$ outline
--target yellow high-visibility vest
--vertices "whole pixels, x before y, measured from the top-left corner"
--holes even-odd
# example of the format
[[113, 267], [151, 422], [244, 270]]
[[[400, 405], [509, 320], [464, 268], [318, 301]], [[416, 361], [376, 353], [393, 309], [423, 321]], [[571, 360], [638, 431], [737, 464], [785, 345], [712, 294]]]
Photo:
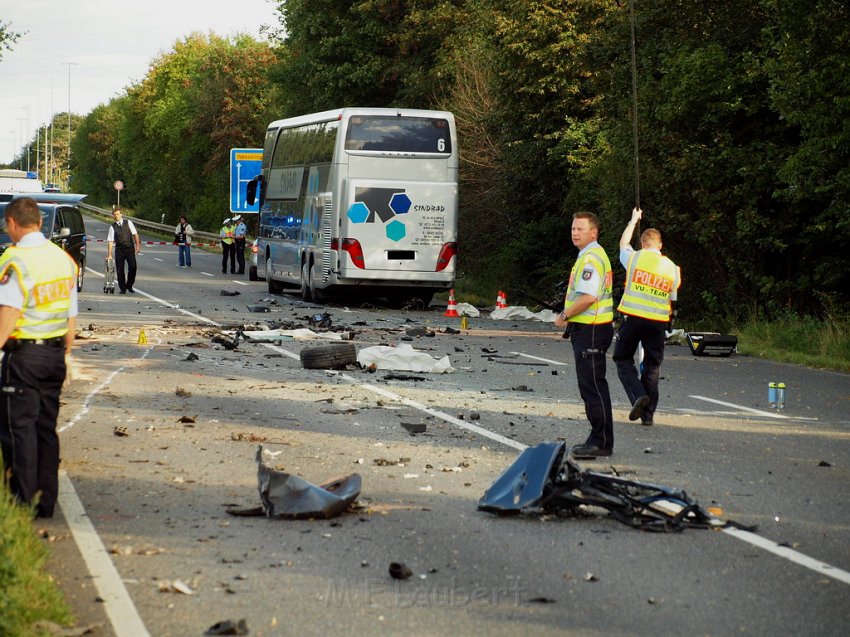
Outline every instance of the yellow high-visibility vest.
[[220, 232], [221, 242], [229, 245], [233, 243], [234, 241], [233, 235], [235, 230], [236, 225], [232, 225], [228, 226], [226, 225], [222, 227]]
[[71, 305], [72, 287], [76, 285], [77, 265], [69, 255], [53, 243], [48, 242], [38, 246], [8, 248], [0, 258], [0, 280], [15, 277], [23, 293], [24, 300], [21, 316], [9, 338], [15, 339], [46, 339], [65, 335], [68, 330], [68, 322]]
[[673, 261], [657, 252], [649, 250], [638, 250], [631, 255], [628, 263], [625, 290], [618, 309], [624, 314], [667, 323], [671, 310], [670, 296], [680, 285], [680, 270]]
[[564, 307], [566, 312], [580, 295], [575, 288], [576, 276], [582, 276], [586, 270], [593, 269], [598, 275], [602, 283], [602, 288], [597, 296], [597, 300], [582, 313], [570, 317], [568, 321], [586, 324], [604, 324], [613, 322], [613, 299], [612, 288], [613, 278], [610, 262], [601, 245], [588, 250], [577, 259], [571, 271], [567, 293]]

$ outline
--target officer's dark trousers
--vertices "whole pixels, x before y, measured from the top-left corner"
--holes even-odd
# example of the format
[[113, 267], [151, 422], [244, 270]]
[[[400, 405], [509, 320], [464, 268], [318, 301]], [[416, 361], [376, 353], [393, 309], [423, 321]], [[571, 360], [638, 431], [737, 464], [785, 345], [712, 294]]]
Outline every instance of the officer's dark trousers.
[[[658, 386], [661, 366], [664, 355], [665, 334], [666, 322], [649, 320], [641, 317], [627, 316], [618, 330], [618, 339], [614, 348], [613, 359], [617, 367], [618, 376], [623, 385], [630, 403], [634, 403], [636, 399], [644, 395], [649, 396], [650, 402], [641, 415], [642, 421], [652, 421], [658, 402]], [[643, 345], [643, 371], [639, 375], [634, 358], [639, 343]]]
[[31, 504], [39, 493], [37, 514], [44, 517], [52, 516], [58, 492], [59, 440], [56, 431], [60, 394], [66, 371], [64, 356], [64, 344], [61, 340], [56, 343], [47, 345], [24, 344], [6, 352], [0, 371], [0, 437], [5, 477], [9, 479], [10, 492], [22, 503]]
[[591, 432], [585, 444], [613, 450], [613, 419], [609, 388], [606, 378], [606, 353], [613, 339], [613, 328], [611, 324], [591, 325], [570, 322], [570, 337], [574, 354], [576, 371], [580, 395], [585, 405], [586, 414], [591, 426]]
[[238, 274], [244, 274], [245, 270], [245, 255], [246, 239], [235, 239], [235, 255], [236, 261], [238, 265]]
[[[116, 243], [115, 248], [115, 257], [116, 275], [119, 288], [122, 291], [128, 288], [132, 288], [135, 282], [137, 269], [136, 255], [134, 247], [126, 248]], [[125, 262], [127, 267], [126, 277], [125, 275]]]
[[228, 262], [229, 260], [230, 273], [236, 273], [235, 263], [236, 251], [235, 244], [233, 243], [228, 244], [223, 242], [222, 245], [223, 252], [222, 261], [222, 272], [226, 274], [228, 267]]

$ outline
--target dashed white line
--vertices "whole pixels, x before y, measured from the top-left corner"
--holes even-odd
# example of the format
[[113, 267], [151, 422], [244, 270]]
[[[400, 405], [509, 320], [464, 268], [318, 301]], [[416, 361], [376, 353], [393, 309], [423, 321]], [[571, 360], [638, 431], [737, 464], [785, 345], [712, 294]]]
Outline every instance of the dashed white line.
[[767, 411], [752, 408], [702, 396], [696, 395], [692, 395], [689, 397], [696, 399], [732, 408], [750, 413], [756, 414], [763, 417], [786, 420], [790, 419], [797, 420], [806, 420], [815, 421], [819, 419], [815, 417], [792, 417], [785, 415]]

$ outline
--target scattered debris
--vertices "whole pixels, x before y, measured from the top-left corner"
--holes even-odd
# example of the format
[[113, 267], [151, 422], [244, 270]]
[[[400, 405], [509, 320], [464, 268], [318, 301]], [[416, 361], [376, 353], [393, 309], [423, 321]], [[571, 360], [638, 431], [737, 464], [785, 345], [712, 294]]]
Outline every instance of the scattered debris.
[[389, 565], [388, 572], [393, 579], [404, 580], [410, 578], [413, 574], [410, 568], [403, 563], [394, 562]]
[[213, 335], [211, 339], [214, 342], [222, 345], [227, 350], [235, 350], [238, 346], [241, 331], [237, 331], [234, 336], [226, 333], [222, 332]]
[[555, 319], [556, 313], [550, 309], [545, 309], [538, 312], [534, 313], [524, 307], [513, 306], [502, 308], [496, 308], [490, 314], [490, 318], [498, 320], [513, 319], [522, 319], [553, 323]]
[[823, 461], [823, 460], [819, 462], [818, 466], [821, 467], [830, 467], [833, 465], [827, 461]]
[[377, 458], [373, 459], [373, 464], [377, 466], [404, 466], [412, 461], [410, 460], [412, 459], [403, 457], [396, 460], [391, 460], [383, 458]]
[[528, 600], [530, 604], [531, 603], [540, 603], [545, 604], [556, 603], [555, 599], [544, 597], [536, 597]]
[[420, 327], [412, 327], [405, 330], [405, 335], [412, 337], [435, 337], [435, 332], [426, 328]]
[[199, 360], [199, 357], [194, 353], [192, 352], [183, 360], [188, 361], [194, 361]]
[[[427, 380], [425, 377], [408, 375], [406, 374], [395, 374], [391, 373], [384, 376], [382, 380], [395, 380], [406, 381], [410, 380], [415, 381], [423, 381]], [[372, 367], [370, 366], [369, 370], [371, 371]]]
[[188, 398], [192, 396], [192, 393], [186, 390], [181, 387], [177, 387], [175, 391], [175, 394], [180, 397], [184, 398]]
[[206, 630], [204, 635], [214, 636], [215, 635], [248, 635], [249, 633], [245, 619], [241, 619], [235, 622], [231, 620], [226, 620], [218, 622]]
[[307, 319], [308, 324], [313, 327], [324, 328], [330, 328], [332, 325], [332, 319], [330, 313], [319, 313], [321, 314], [316, 314], [309, 317]]
[[251, 312], [258, 313], [267, 313], [271, 311], [270, 307], [263, 305], [254, 304], [252, 305], [246, 305], [247, 309]]
[[194, 594], [193, 588], [188, 584], [178, 579], [173, 581], [167, 580], [162, 580], [157, 583], [159, 592], [164, 593], [169, 593], [169, 592], [185, 594], [186, 595], [190, 595]]
[[337, 479], [318, 487], [297, 476], [272, 468], [269, 464], [275, 455], [260, 444], [256, 456], [258, 467], [258, 486], [262, 507], [258, 514], [256, 508], [243, 511], [228, 509], [228, 513], [234, 515], [262, 514], [270, 518], [281, 518], [300, 519], [309, 518], [326, 519], [337, 516], [349, 509], [361, 492], [361, 478], [359, 474], [352, 474], [346, 477]]
[[427, 429], [426, 423], [411, 423], [401, 422], [401, 426], [411, 434], [416, 434], [425, 433]]
[[712, 528], [738, 525], [715, 518], [688, 497], [684, 491], [585, 470], [581, 468], [568, 457], [566, 446], [563, 442], [548, 442], [524, 450], [513, 463], [502, 473], [479, 501], [478, 509], [501, 515], [515, 515], [523, 513], [542, 513], [546, 514], [575, 512], [582, 504], [607, 509], [614, 518], [635, 528], [651, 531], [680, 531], [686, 528]]
[[103, 627], [103, 623], [96, 623], [85, 626], [79, 627], [66, 628], [48, 620], [40, 620], [32, 623], [32, 629], [36, 634], [43, 635], [47, 635], [51, 637], [80, 637], [97, 633], [99, 628]]
[[190, 424], [195, 424], [196, 422], [197, 415], [193, 416], [182, 416], [178, 419], [177, 423]]
[[220, 292], [220, 296], [236, 296], [242, 294], [238, 291], [229, 291], [222, 289]]
[[355, 364], [358, 358], [356, 348], [353, 343], [340, 343], [303, 349], [300, 353], [300, 359], [302, 366], [306, 369], [344, 369], [346, 366]]
[[115, 426], [113, 430], [114, 435], [120, 437], [125, 437], [130, 436], [127, 427], [123, 426]]

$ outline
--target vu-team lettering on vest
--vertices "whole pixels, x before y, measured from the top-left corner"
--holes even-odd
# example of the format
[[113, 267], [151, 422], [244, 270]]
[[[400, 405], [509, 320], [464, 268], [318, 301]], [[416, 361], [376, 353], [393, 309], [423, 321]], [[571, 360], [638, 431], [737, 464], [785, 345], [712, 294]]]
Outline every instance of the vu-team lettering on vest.
[[671, 296], [680, 284], [679, 268], [669, 258], [650, 250], [638, 250], [631, 255], [627, 268], [626, 287], [618, 310], [624, 314], [665, 322], [669, 320], [671, 308]]

